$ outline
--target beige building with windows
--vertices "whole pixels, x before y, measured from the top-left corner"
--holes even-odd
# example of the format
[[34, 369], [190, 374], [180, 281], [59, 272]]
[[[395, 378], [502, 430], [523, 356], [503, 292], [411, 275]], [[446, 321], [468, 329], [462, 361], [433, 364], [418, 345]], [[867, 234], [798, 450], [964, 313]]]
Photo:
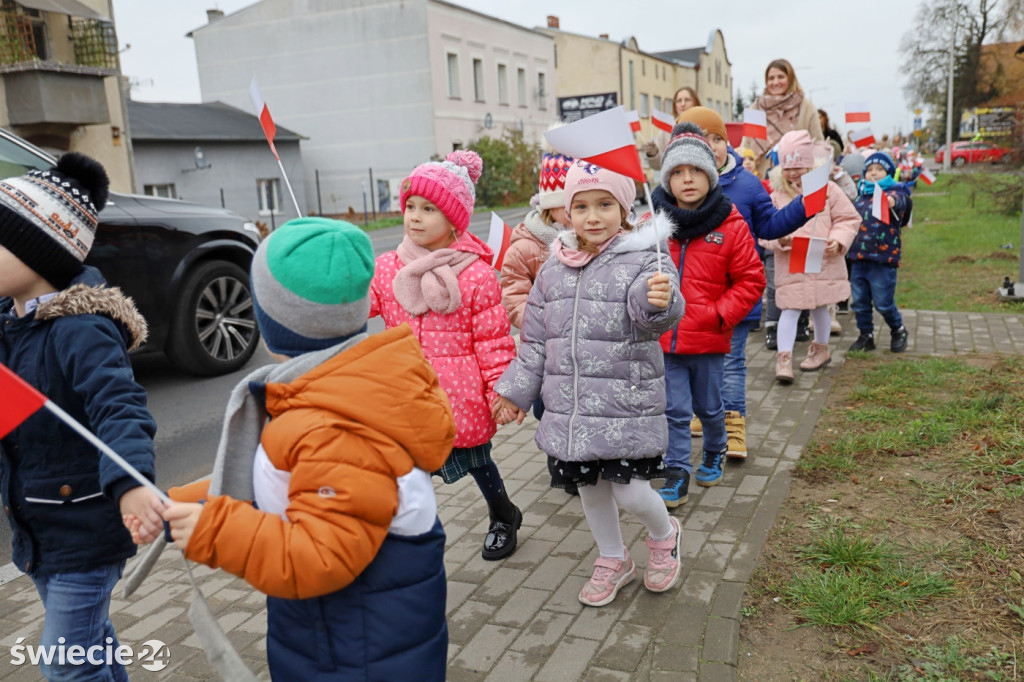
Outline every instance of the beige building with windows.
[[0, 125], [56, 156], [68, 151], [79, 151], [96, 159], [106, 168], [114, 191], [133, 191], [129, 141], [126, 130], [117, 43], [110, 0], [7, 0], [0, 7], [0, 110]]

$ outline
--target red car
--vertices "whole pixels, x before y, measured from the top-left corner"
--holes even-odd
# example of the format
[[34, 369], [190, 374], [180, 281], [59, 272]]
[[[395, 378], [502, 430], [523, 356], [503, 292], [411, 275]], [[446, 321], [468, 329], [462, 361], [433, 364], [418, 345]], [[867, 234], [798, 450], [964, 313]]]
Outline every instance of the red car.
[[[990, 143], [977, 141], [952, 142], [952, 150], [951, 164], [958, 167], [971, 163], [985, 162], [998, 163], [1003, 162], [1011, 150]], [[943, 163], [945, 154], [945, 144], [936, 151], [935, 158], [935, 163]]]

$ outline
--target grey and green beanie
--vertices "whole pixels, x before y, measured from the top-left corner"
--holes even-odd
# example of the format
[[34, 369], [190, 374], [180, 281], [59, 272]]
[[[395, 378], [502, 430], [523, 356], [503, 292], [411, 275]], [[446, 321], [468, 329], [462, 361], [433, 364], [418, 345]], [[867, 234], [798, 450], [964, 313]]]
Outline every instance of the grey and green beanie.
[[275, 231], [259, 245], [253, 259], [251, 271], [252, 293], [258, 325], [268, 348], [273, 352], [291, 357], [331, 347], [366, 329], [370, 306], [368, 292], [374, 272], [374, 252], [370, 239], [361, 229], [349, 223], [318, 217], [306, 217], [289, 221]]

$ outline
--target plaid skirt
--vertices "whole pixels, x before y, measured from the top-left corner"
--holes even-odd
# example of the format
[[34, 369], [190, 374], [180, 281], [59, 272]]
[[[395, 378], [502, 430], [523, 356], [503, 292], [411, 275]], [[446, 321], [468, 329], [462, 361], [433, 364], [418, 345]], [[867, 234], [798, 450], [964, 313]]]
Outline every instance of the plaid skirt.
[[551, 480], [551, 487], [564, 489], [571, 484], [578, 486], [595, 485], [599, 478], [617, 483], [628, 484], [633, 478], [645, 480], [664, 477], [666, 469], [661, 454], [653, 457], [637, 459], [598, 460], [581, 462], [565, 462], [549, 456], [547, 461]]
[[446, 484], [454, 483], [469, 473], [470, 469], [486, 466], [492, 462], [491, 455], [491, 442], [489, 441], [483, 444], [467, 448], [453, 448], [442, 468], [432, 474], [441, 477]]

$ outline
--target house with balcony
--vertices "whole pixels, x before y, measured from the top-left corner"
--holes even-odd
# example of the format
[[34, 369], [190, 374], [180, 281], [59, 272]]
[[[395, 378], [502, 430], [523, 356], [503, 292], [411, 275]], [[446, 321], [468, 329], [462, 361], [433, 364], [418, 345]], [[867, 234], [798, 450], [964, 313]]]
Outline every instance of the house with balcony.
[[113, 21], [110, 0], [3, 0], [0, 6], [0, 125], [55, 155], [77, 150], [101, 161], [110, 176], [112, 190], [133, 191], [130, 147], [126, 131], [116, 33]]

